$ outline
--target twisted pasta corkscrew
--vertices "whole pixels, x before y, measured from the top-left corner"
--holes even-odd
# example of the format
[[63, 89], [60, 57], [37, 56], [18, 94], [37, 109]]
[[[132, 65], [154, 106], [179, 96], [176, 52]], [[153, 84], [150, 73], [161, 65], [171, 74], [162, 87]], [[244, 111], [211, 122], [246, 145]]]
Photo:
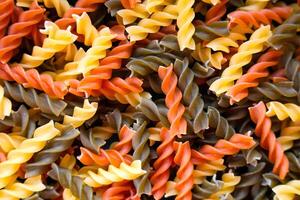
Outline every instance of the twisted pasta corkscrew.
[[278, 141], [281, 145], [285, 151], [291, 148], [292, 148], [294, 139], [295, 140], [299, 140], [300, 138], [300, 124], [298, 123], [292, 122], [294, 123], [290, 123], [287, 127], [284, 127], [281, 131], [280, 137], [277, 138]]
[[12, 108], [12, 104], [10, 100], [4, 96], [4, 90], [2, 86], [0, 84], [0, 120], [2, 120], [6, 117], [4, 116], [9, 116], [11, 112]]
[[221, 139], [217, 141], [217, 143], [213, 146], [209, 145], [205, 145], [201, 147], [199, 151], [193, 150], [192, 151], [192, 162], [195, 164], [200, 164], [204, 162], [216, 160], [220, 159], [226, 155], [233, 155], [239, 152], [240, 150], [245, 149], [249, 149], [255, 145], [255, 142], [252, 137], [251, 137], [244, 135], [239, 134], [235, 134], [228, 140]]
[[205, 16], [205, 22], [208, 24], [210, 24], [216, 21], [217, 21], [222, 18], [225, 14], [227, 10], [226, 7], [226, 3], [227, 5], [228, 0], [221, 0], [219, 3], [211, 7], [207, 12]]
[[281, 185], [276, 186], [273, 188], [272, 189], [275, 194], [276, 194], [274, 198], [276, 200], [293, 200], [295, 196], [296, 195], [300, 195], [300, 187], [299, 189], [300, 181], [298, 180], [292, 180], [294, 181], [289, 181], [288, 183]]
[[153, 174], [150, 179], [152, 186], [152, 193], [155, 199], [161, 199], [166, 191], [167, 187], [166, 185], [168, 181], [170, 174], [170, 168], [173, 162], [174, 154], [174, 146], [173, 148], [174, 137], [170, 132], [169, 130], [163, 127], [162, 129], [161, 127], [160, 137], [162, 142], [158, 147], [157, 149], [158, 157], [155, 161], [153, 165], [153, 166], [155, 170]]
[[43, 0], [43, 2], [45, 6], [45, 7], [50, 8], [55, 8], [58, 16], [61, 17], [63, 16], [65, 12], [67, 12], [70, 8], [70, 6], [67, 0]]
[[192, 7], [194, 3], [194, 0], [178, 0], [176, 7], [177, 5], [178, 14], [177, 21], [178, 31], [177, 36], [180, 49], [181, 50], [188, 48], [194, 50], [195, 48], [195, 43], [192, 37], [193, 37], [195, 30], [195, 28], [192, 22], [195, 16], [195, 15], [194, 11]]
[[15, 81], [20, 84], [24, 85], [25, 87], [29, 87], [37, 89], [43, 91], [51, 97], [61, 98], [62, 99], [67, 93], [68, 92], [65, 84], [61, 82], [56, 81], [54, 82], [51, 76], [46, 74], [44, 74], [40, 75], [38, 71], [34, 69], [31, 69], [26, 71], [19, 65], [14, 66], [16, 67], [9, 67], [8, 64], [4, 64], [0, 62], [0, 78], [4, 80], [11, 81]]
[[88, 185], [92, 187], [99, 187], [104, 185], [108, 185], [115, 182], [120, 182], [124, 180], [133, 180], [146, 173], [141, 167], [141, 161], [137, 160], [135, 160], [129, 165], [125, 163], [121, 163], [119, 167], [116, 167], [112, 165], [109, 165], [108, 170], [106, 171], [101, 168], [98, 169], [98, 173], [97, 174], [91, 171], [88, 171], [88, 175], [85, 179], [84, 182]]
[[289, 118], [293, 121], [300, 121], [300, 108], [298, 105], [291, 103], [289, 103], [283, 104], [277, 101], [270, 101], [272, 102], [268, 102], [267, 105], [268, 111], [266, 112], [266, 116], [271, 117], [276, 115], [279, 120], [285, 120], [283, 119]]
[[26, 139], [23, 137], [18, 135], [14, 135], [2, 133], [0, 133], [0, 149], [3, 153], [7, 153], [14, 149], [15, 149]]
[[21, 62], [21, 64], [23, 64], [27, 67], [31, 68], [36, 67], [40, 65], [46, 60], [52, 57], [54, 54], [63, 50], [77, 39], [77, 36], [71, 33], [69, 28], [66, 30], [61, 30], [55, 23], [48, 21], [46, 21], [44, 25], [45, 29], [40, 31], [44, 34], [47, 34], [48, 36], [43, 42], [43, 43], [42, 47], [36, 46], [34, 46], [32, 51], [32, 55], [24, 54], [23, 55]]
[[130, 41], [137, 41], [145, 39], [148, 35], [150, 33], [155, 33], [159, 31], [160, 27], [165, 27], [171, 24], [174, 19], [176, 19], [177, 15], [177, 7], [174, 5], [167, 5], [162, 11], [154, 12], [151, 16], [150, 18], [146, 18], [141, 20], [137, 25], [130, 26], [126, 28], [126, 32], [127, 31], [129, 35]]
[[12, 0], [3, 0], [0, 4], [0, 22], [1, 20], [0, 27], [0, 39], [5, 35], [6, 29], [10, 22], [13, 14], [14, 8], [14, 1]]
[[187, 128], [187, 122], [183, 116], [184, 112], [185, 112], [185, 108], [181, 103], [182, 95], [181, 91], [177, 88], [177, 77], [173, 71], [173, 66], [171, 65], [168, 67], [164, 67], [160, 66], [158, 70], [159, 77], [163, 80], [162, 81], [161, 87], [163, 91], [166, 95], [165, 103], [169, 109], [168, 114], [168, 120], [170, 121], [171, 125], [170, 130], [172, 134], [180, 136], [180, 135], [185, 134], [186, 134]]
[[242, 75], [242, 67], [246, 65], [251, 61], [252, 57], [252, 55], [259, 52], [263, 50], [264, 43], [268, 40], [272, 33], [270, 29], [270, 28], [269, 24], [268, 26], [262, 26], [253, 33], [248, 41], [244, 42], [239, 48], [237, 53], [233, 55], [231, 59], [230, 60], [229, 67], [224, 70], [221, 76], [221, 78], [212, 83], [210, 87], [210, 90], [214, 91], [216, 94], [218, 96], [224, 92], [227, 92], [233, 85], [235, 80], [239, 79]]
[[[21, 14], [18, 21], [10, 26], [7, 35], [0, 39], [0, 61], [6, 63], [13, 57], [15, 52], [17, 49], [21, 44], [24, 37], [30, 34], [34, 27], [44, 19], [44, 15], [45, 9], [41, 8], [37, 3], [38, 2], [33, 2], [29, 10], [26, 11]], [[7, 10], [6, 10], [2, 12], [7, 12]], [[1, 23], [2, 25], [2, 20]]]
[[126, 25], [130, 24], [134, 22], [139, 18], [143, 19], [148, 17], [150, 14], [147, 10], [145, 5], [144, 3], [142, 4], [138, 4], [132, 9], [123, 9], [118, 11], [117, 14], [117, 20], [122, 22], [125, 26]]
[[261, 78], [266, 77], [270, 74], [269, 73], [267, 69], [270, 67], [276, 66], [283, 52], [274, 50], [275, 51], [270, 51], [264, 54], [258, 59], [257, 63], [250, 67], [246, 74], [245, 74], [238, 79], [234, 86], [230, 88], [227, 94], [231, 97], [230, 101], [232, 105], [234, 102], [238, 102], [240, 101], [248, 96], [248, 89], [251, 88], [258, 86], [260, 77]]
[[192, 199], [192, 193], [191, 191], [193, 187], [193, 165], [191, 161], [191, 150], [189, 142], [182, 143], [174, 142], [174, 149], [176, 152], [174, 159], [174, 161], [179, 167], [176, 176], [179, 179], [176, 183], [176, 188], [178, 192], [176, 199], [180, 200], [187, 199]]
[[289, 170], [289, 162], [280, 144], [276, 139], [275, 135], [271, 129], [271, 120], [265, 115], [266, 111], [266, 108], [263, 102], [259, 103], [253, 107], [249, 108], [249, 110], [250, 116], [252, 121], [256, 124], [255, 133], [258, 137], [261, 137], [260, 143], [263, 148], [269, 150], [269, 157], [270, 161], [274, 163], [274, 165], [273, 172], [279, 174], [280, 179], [284, 179]]
[[211, 161], [197, 165], [196, 169], [193, 172], [194, 184], [200, 184], [204, 181], [206, 177], [211, 176], [212, 176], [218, 172], [219, 171], [225, 170], [224, 161], [223, 159], [218, 159], [220, 160]]
[[7, 160], [3, 162], [0, 163], [0, 171], [2, 172], [0, 175], [0, 188], [7, 186], [13, 177], [14, 174], [18, 171], [22, 164], [28, 161], [33, 155], [35, 153], [41, 150], [46, 146], [47, 142], [55, 137], [60, 134], [60, 131], [54, 127], [54, 125], [53, 121], [50, 121], [50, 122], [40, 127], [35, 130], [33, 138], [24, 140], [17, 148], [9, 152], [7, 156]]
[[24, 183], [16, 182], [8, 186], [4, 189], [1, 189], [0, 192], [0, 198], [5, 199], [13, 200], [18, 199], [24, 199], [28, 197], [29, 197], [36, 192], [39, 192], [45, 189], [46, 188], [44, 184], [42, 183], [41, 176], [36, 176], [34, 177], [33, 177], [26, 179]]

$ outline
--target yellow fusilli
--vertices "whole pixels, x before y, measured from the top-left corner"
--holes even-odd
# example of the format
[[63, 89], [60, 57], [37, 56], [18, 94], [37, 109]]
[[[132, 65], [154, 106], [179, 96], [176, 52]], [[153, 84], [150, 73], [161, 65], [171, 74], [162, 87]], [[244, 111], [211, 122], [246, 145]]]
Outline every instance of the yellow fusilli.
[[4, 90], [2, 86], [0, 84], [0, 120], [2, 120], [6, 117], [4, 116], [9, 116], [11, 112], [12, 108], [12, 104], [10, 100], [4, 96]]
[[198, 164], [196, 168], [193, 172], [194, 182], [196, 184], [201, 184], [205, 178], [205, 177], [209, 176], [213, 176], [217, 171], [221, 171], [225, 169], [226, 167], [223, 165], [224, 161], [223, 159], [218, 159], [220, 160], [212, 161], [199, 165]]
[[280, 120], [284, 120], [288, 118], [295, 122], [296, 121], [300, 121], [300, 108], [298, 105], [291, 103], [289, 103], [283, 104], [277, 101], [274, 101], [267, 103], [268, 112], [267, 110], [266, 114], [269, 117], [275, 116]]
[[294, 123], [290, 123], [287, 127], [284, 127], [281, 131], [280, 137], [277, 138], [277, 141], [280, 143], [284, 150], [288, 150], [288, 149], [292, 148], [294, 139], [295, 140], [299, 140], [300, 138], [300, 123], [292, 122]]
[[141, 4], [137, 4], [133, 9], [123, 9], [118, 11], [117, 14], [117, 19], [119, 23], [126, 25], [130, 24], [136, 21], [138, 17], [139, 18], [142, 19], [149, 17], [150, 13], [147, 11], [145, 3]]
[[276, 200], [293, 200], [295, 196], [296, 195], [300, 195], [300, 181], [298, 180], [294, 180], [285, 184], [276, 186], [277, 187], [272, 188], [273, 192], [276, 194], [274, 198]]
[[0, 133], [0, 149], [5, 153], [7, 153], [12, 150], [18, 147], [26, 138], [23, 137], [18, 135], [13, 135], [5, 133]]

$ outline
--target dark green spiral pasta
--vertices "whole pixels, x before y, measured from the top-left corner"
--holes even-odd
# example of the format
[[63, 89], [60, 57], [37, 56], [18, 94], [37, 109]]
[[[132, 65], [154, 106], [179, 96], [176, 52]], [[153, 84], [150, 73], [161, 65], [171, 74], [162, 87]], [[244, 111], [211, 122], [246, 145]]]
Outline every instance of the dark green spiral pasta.
[[201, 25], [197, 26], [194, 34], [194, 39], [197, 40], [210, 41], [218, 37], [221, 37], [229, 35], [228, 26], [228, 21], [217, 21], [208, 25], [203, 23]]
[[212, 194], [216, 192], [221, 189], [223, 185], [223, 181], [216, 180], [216, 179], [214, 176], [211, 181], [208, 181], [206, 178], [201, 185], [194, 185], [193, 192], [193, 199], [198, 200], [200, 200], [204, 199], [208, 197]]
[[115, 16], [119, 10], [123, 9], [122, 5], [120, 1], [121, 0], [109, 0], [104, 3], [104, 4], [107, 8], [109, 13], [111, 16]]
[[71, 128], [67, 128], [61, 135], [55, 138], [48, 143], [43, 150], [37, 153], [32, 161], [26, 165], [26, 172], [25, 176], [28, 177], [39, 175], [47, 171], [49, 166], [53, 163], [58, 159], [62, 152], [66, 151], [72, 144], [75, 139], [80, 133], [77, 129]]

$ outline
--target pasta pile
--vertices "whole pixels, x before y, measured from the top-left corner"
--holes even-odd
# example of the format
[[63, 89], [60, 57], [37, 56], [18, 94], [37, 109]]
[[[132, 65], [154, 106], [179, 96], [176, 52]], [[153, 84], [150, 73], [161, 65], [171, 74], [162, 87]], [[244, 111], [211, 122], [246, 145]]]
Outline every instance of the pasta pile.
[[15, 200], [19, 199], [34, 200], [145, 200], [149, 199], [204, 200], [268, 200], [291, 200], [300, 198], [300, 6], [300, 1], [275, 0], [83, 0], [0, 0], [0, 200]]

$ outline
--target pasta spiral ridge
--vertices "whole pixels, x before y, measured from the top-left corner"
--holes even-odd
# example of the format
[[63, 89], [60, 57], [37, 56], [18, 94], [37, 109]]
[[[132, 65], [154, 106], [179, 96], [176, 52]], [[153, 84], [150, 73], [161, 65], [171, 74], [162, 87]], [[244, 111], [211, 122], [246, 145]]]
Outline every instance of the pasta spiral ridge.
[[5, 95], [9, 97], [18, 102], [23, 102], [29, 106], [33, 108], [38, 108], [43, 112], [49, 114], [54, 114], [55, 116], [59, 116], [63, 112], [67, 105], [67, 103], [61, 100], [53, 99], [48, 96], [48, 95], [43, 93], [39, 94], [33, 89], [26, 89], [20, 85], [19, 84], [15, 84], [5, 81], [4, 82]]
[[272, 37], [270, 37], [268, 41], [271, 45], [273, 47], [276, 49], [278, 49], [282, 47], [284, 43], [293, 42], [294, 40], [294, 38], [297, 34], [297, 30], [300, 24], [300, 11], [299, 9], [295, 11], [294, 11], [288, 19], [283, 23], [274, 29]]
[[234, 102], [238, 102], [247, 97], [248, 95], [248, 89], [254, 87], [258, 86], [259, 82], [259, 80], [258, 79], [266, 77], [270, 74], [269, 73], [267, 69], [270, 67], [276, 66], [278, 64], [280, 56], [282, 55], [282, 52], [274, 50], [275, 51], [270, 51], [264, 54], [258, 59], [257, 63], [250, 67], [248, 71], [238, 79], [234, 86], [231, 87], [228, 92], [228, 96], [231, 96], [230, 101], [233, 105]]
[[88, 185], [92, 187], [99, 187], [104, 185], [108, 185], [115, 182], [120, 182], [124, 180], [133, 180], [137, 178], [146, 173], [141, 167], [141, 161], [137, 160], [135, 160], [129, 165], [125, 163], [121, 163], [119, 167], [116, 167], [112, 165], [109, 165], [108, 170], [106, 171], [101, 168], [98, 169], [98, 173], [97, 174], [91, 171], [88, 171], [88, 175], [85, 179], [84, 182]]
[[210, 196], [209, 199], [215, 199], [217, 200], [223, 197], [226, 198], [234, 191], [236, 185], [240, 182], [241, 178], [240, 176], [236, 176], [232, 173], [226, 173], [222, 175], [222, 179], [223, 185], [218, 191]]
[[75, 6], [70, 8], [64, 13], [63, 17], [55, 21], [56, 24], [62, 29], [67, 29], [68, 26], [72, 26], [76, 24], [76, 20], [73, 18], [72, 17], [73, 14], [80, 15], [85, 12], [92, 12], [96, 10], [99, 4], [106, 2], [103, 0], [93, 0], [89, 1], [83, 0], [78, 0], [75, 5]]
[[130, 164], [132, 160], [131, 156], [127, 155], [128, 154], [124, 155], [120, 154], [117, 150], [113, 149], [106, 150], [100, 149], [98, 154], [96, 154], [85, 148], [81, 147], [80, 149], [81, 153], [80, 156], [77, 157], [79, 161], [85, 165], [95, 165], [103, 167], [106, 167], [110, 165], [118, 166], [123, 162]]
[[1, 172], [0, 179], [0, 188], [2, 188], [8, 185], [14, 174], [16, 173], [23, 163], [27, 162], [33, 155], [35, 153], [41, 150], [45, 147], [47, 142], [55, 137], [60, 134], [60, 131], [55, 128], [54, 125], [53, 121], [50, 121], [49, 123], [42, 126], [36, 129], [34, 133], [34, 137], [31, 139], [27, 139], [22, 142], [17, 148], [9, 152], [7, 156], [7, 160], [3, 162], [0, 163], [0, 169], [2, 173]]
[[42, 183], [41, 176], [37, 176], [33, 177], [26, 179], [24, 183], [16, 182], [8, 186], [5, 189], [1, 189], [0, 192], [0, 198], [5, 199], [23, 199], [29, 197], [36, 192], [39, 192], [45, 189], [46, 188], [44, 184]]
[[194, 182], [193, 179], [193, 169], [194, 169], [193, 165], [191, 161], [191, 150], [189, 142], [182, 143], [174, 142], [174, 149], [176, 152], [174, 159], [174, 161], [179, 167], [176, 176], [178, 178], [178, 182], [176, 182], [176, 186], [175, 186], [178, 192], [176, 199], [192, 199], [192, 190]]
[[274, 83], [264, 82], [259, 85], [258, 87], [252, 88], [249, 90], [249, 94], [248, 99], [252, 101], [267, 100], [279, 100], [289, 102], [293, 102], [295, 101], [295, 97], [297, 97], [297, 92], [293, 87], [293, 82], [289, 81], [280, 81], [282, 82]]
[[252, 57], [252, 55], [259, 52], [263, 50], [263, 46], [264, 44], [268, 39], [271, 35], [272, 33], [270, 29], [270, 28], [269, 24], [268, 26], [262, 26], [253, 33], [248, 41], [243, 43], [239, 48], [237, 53], [233, 55], [231, 59], [230, 60], [229, 67], [224, 70], [221, 76], [221, 78], [212, 83], [210, 87], [210, 90], [214, 91], [216, 94], [218, 96], [223, 93], [228, 91], [233, 85], [235, 80], [239, 79], [242, 75], [242, 67], [246, 65], [251, 61]]
[[93, 191], [91, 187], [87, 186], [80, 177], [72, 175], [72, 174], [71, 170], [57, 166], [54, 162], [52, 165], [52, 170], [48, 172], [48, 176], [49, 176], [53, 179], [58, 181], [64, 188], [69, 188], [72, 193], [75, 196], [80, 199], [85, 200], [95, 200], [98, 198], [97, 197], [93, 195]]
[[59, 29], [59, 27], [54, 23], [49, 21], [45, 21], [45, 29], [40, 31], [44, 34], [47, 34], [48, 36], [43, 42], [43, 43], [42, 47], [36, 46], [34, 46], [32, 51], [32, 55], [27, 54], [23, 54], [22, 61], [21, 59], [21, 64], [24, 64], [25, 66], [30, 68], [37, 67], [43, 63], [46, 60], [52, 57], [54, 54], [63, 50], [77, 39], [77, 36], [71, 33], [69, 29], [65, 30]]
[[171, 133], [180, 137], [180, 135], [188, 133], [187, 132], [187, 122], [184, 117], [183, 115], [185, 111], [185, 107], [181, 104], [182, 94], [178, 87], [177, 86], [178, 79], [176, 75], [173, 71], [173, 65], [169, 65], [171, 66], [165, 67], [160, 66], [158, 70], [159, 77], [163, 80], [162, 81], [161, 87], [163, 91], [166, 95], [165, 103], [169, 109], [168, 114], [168, 119], [171, 123], [170, 130]]
[[111, 78], [113, 70], [117, 70], [117, 69], [121, 68], [122, 60], [129, 58], [131, 55], [133, 44], [131, 43], [125, 43], [118, 46], [117, 46], [110, 51], [105, 58], [102, 59], [99, 66], [90, 71], [90, 74], [88, 74], [80, 81], [79, 85], [78, 90], [83, 91], [90, 95], [91, 95], [97, 91], [93, 91], [95, 90], [100, 90], [102, 82], [102, 80], [106, 80]]
[[5, 36], [6, 30], [11, 20], [13, 14], [14, 8], [14, 1], [12, 0], [5, 0], [1, 2], [0, 5], [1, 10], [0, 11], [0, 19], [1, 23], [0, 28], [0, 39]]
[[132, 145], [134, 150], [133, 157], [134, 160], [141, 160], [142, 166], [143, 169], [147, 171], [147, 173], [137, 179], [133, 181], [139, 195], [144, 194], [151, 194], [151, 189], [152, 191], [150, 180], [149, 182], [150, 164], [150, 149], [148, 145], [148, 142], [150, 134], [146, 129], [147, 122], [141, 119], [141, 122], [138, 121], [134, 126], [133, 128], [134, 128], [136, 132], [132, 139]]
[[70, 129], [65, 130], [61, 135], [55, 138], [48, 143], [42, 151], [38, 152], [35, 156], [33, 160], [26, 165], [26, 172], [25, 176], [30, 177], [38, 175], [43, 173], [47, 171], [48, 167], [49, 166], [57, 160], [62, 152], [66, 151], [72, 144], [75, 139], [79, 134], [80, 132], [77, 130], [73, 128], [68, 128]]
[[150, 18], [146, 18], [141, 20], [137, 25], [130, 26], [126, 28], [126, 30], [129, 35], [130, 41], [137, 41], [145, 39], [148, 35], [150, 33], [155, 33], [159, 31], [160, 27], [165, 27], [171, 24], [174, 19], [176, 19], [177, 15], [177, 7], [174, 5], [167, 5], [162, 11], [154, 12], [151, 16]]
[[275, 116], [277, 116], [278, 119], [282, 121], [283, 120], [287, 118], [289, 118], [293, 121], [300, 121], [300, 107], [297, 105], [292, 103], [288, 103], [284, 104], [280, 102], [276, 101], [270, 101], [272, 102], [268, 102], [267, 105], [268, 111], [266, 112], [266, 116], [270, 117]]
[[118, 11], [117, 14], [117, 20], [122, 22], [121, 24], [127, 25], [132, 23], [136, 21], [138, 18], [143, 19], [149, 17], [150, 13], [148, 12], [144, 3], [142, 4], [138, 4], [132, 9], [123, 9]]
[[299, 140], [300, 138], [300, 128], [299, 123], [290, 123], [288, 126], [281, 129], [280, 137], [277, 138], [278, 142], [280, 143], [283, 148], [284, 152], [285, 151], [292, 148], [294, 139], [295, 140]]
[[12, 102], [8, 98], [4, 96], [4, 89], [0, 84], [0, 120], [2, 120], [7, 116], [9, 116], [12, 110]]
[[123, 7], [120, 1], [118, 0], [109, 0], [104, 3], [108, 10], [108, 13], [110, 13], [110, 15], [114, 17], [114, 15], [115, 17], [118, 11], [123, 9]]
[[195, 32], [194, 36], [195, 40], [199, 40], [210, 41], [219, 37], [221, 37], [228, 36], [229, 34], [228, 27], [227, 29], [228, 23], [227, 21], [216, 21], [218, 22], [214, 22], [208, 25], [204, 24], [200, 24], [199, 26], [196, 26]]
[[223, 17], [227, 10], [226, 5], [228, 1], [229, 0], [221, 0], [220, 2], [210, 8], [207, 12], [205, 16], [205, 20], [206, 24], [210, 24], [214, 22], [218, 21]]
[[50, 8], [55, 8], [58, 16], [61, 17], [65, 14], [64, 13], [68, 11], [69, 8], [70, 10], [70, 6], [67, 0], [43, 0], [43, 2], [45, 6], [45, 7]]
[[189, 64], [187, 59], [186, 57], [183, 61], [181, 60], [176, 59], [175, 63], [174, 64], [174, 71], [178, 77], [178, 85], [179, 89], [183, 92], [183, 102], [187, 107], [188, 105], [187, 110], [193, 119], [193, 129], [195, 133], [197, 133], [209, 127], [208, 122], [208, 116], [206, 112], [205, 114], [204, 107], [204, 102], [202, 98], [197, 85], [194, 80], [195, 79], [193, 71], [189, 68], [188, 64]]
[[201, 147], [199, 151], [193, 150], [192, 151], [192, 162], [195, 164], [199, 164], [204, 162], [216, 160], [220, 159], [226, 155], [233, 155], [237, 153], [239, 151], [245, 149], [249, 149], [255, 145], [255, 142], [252, 137], [247, 136], [239, 134], [235, 134], [228, 140], [221, 139], [217, 141], [217, 143], [213, 146], [209, 145], [205, 145]]
[[[274, 7], [269, 9], [265, 9], [256, 11], [240, 11], [242, 10], [231, 12], [228, 16], [229, 20], [230, 18], [229, 26], [231, 27], [238, 26], [241, 28], [246, 29], [246, 30], [253, 27], [258, 28], [262, 24], [266, 25], [271, 24], [273, 20], [274, 21], [281, 24], [282, 22], [290, 16], [292, 12], [292, 8], [287, 6], [284, 6], [280, 7]], [[252, 33], [251, 29], [248, 31]]]
[[265, 8], [265, 7], [267, 4], [269, 0], [248, 0], [244, 3], [246, 4], [245, 6], [240, 8], [242, 10], [246, 10], [251, 11], [260, 10], [264, 8]]
[[4, 133], [0, 133], [0, 148], [2, 152], [7, 153], [12, 150], [17, 148], [21, 143], [21, 142], [25, 140], [25, 138], [21, 136], [17, 135], [6, 134]]
[[116, 150], [123, 155], [129, 153], [131, 151], [132, 147], [132, 139], [135, 134], [136, 134], [134, 130], [130, 128], [125, 124], [124, 124], [120, 130], [119, 133], [119, 142], [116, 143], [112, 145], [112, 148]]
[[229, 139], [235, 134], [235, 130], [234, 129], [224, 117], [222, 117], [220, 113], [216, 108], [209, 106], [208, 109], [207, 114], [208, 112], [209, 126], [210, 128], [214, 128], [215, 130], [215, 135], [220, 139], [224, 139], [228, 140]]
[[222, 181], [216, 180], [216, 177], [214, 176], [211, 181], [208, 181], [206, 178], [201, 185], [195, 185], [193, 189], [193, 199], [199, 200], [204, 199], [208, 199], [209, 196], [216, 192], [222, 187], [223, 183]]
[[124, 182], [117, 183], [113, 183], [112, 186], [103, 193], [102, 198], [103, 200], [118, 199], [127, 199], [138, 200], [140, 199], [138, 195], [136, 194], [134, 186], [129, 182], [128, 181], [124, 181]]
[[[10, 26], [8, 30], [8, 34], [0, 39], [0, 61], [6, 63], [14, 56], [14, 53], [18, 48], [21, 44], [24, 37], [29, 35], [34, 27], [44, 19], [44, 15], [45, 9], [41, 8], [37, 3], [38, 2], [33, 2], [29, 10], [26, 11], [21, 14], [18, 21]], [[2, 12], [7, 12], [6, 10]]]
[[213, 176], [214, 175], [219, 171], [225, 170], [224, 161], [223, 159], [218, 159], [220, 160], [211, 161], [201, 164], [197, 165], [196, 169], [193, 171], [194, 183], [195, 184], [200, 184], [202, 183], [207, 180], [205, 178], [209, 176]]
[[263, 102], [261, 102], [254, 106], [255, 107], [250, 107], [249, 110], [251, 120], [256, 124], [255, 133], [258, 137], [261, 137], [260, 143], [263, 148], [269, 150], [269, 158], [272, 163], [274, 163], [273, 172], [279, 174], [280, 179], [284, 179], [289, 170], [289, 162], [280, 144], [276, 139], [275, 135], [271, 129], [271, 120], [265, 115], [266, 111], [266, 108]]
[[277, 187], [272, 188], [273, 192], [276, 194], [274, 198], [276, 200], [290, 200], [294, 199], [295, 195], [300, 195], [299, 180], [292, 180], [285, 184], [276, 186]]
[[160, 137], [162, 142], [158, 147], [157, 149], [158, 157], [155, 161], [153, 165], [153, 166], [155, 170], [153, 174], [150, 179], [150, 180], [152, 184], [152, 193], [155, 199], [161, 199], [166, 191], [167, 187], [166, 185], [168, 181], [170, 175], [170, 171], [169, 170], [173, 162], [174, 154], [174, 146], [173, 148], [174, 137], [170, 132], [169, 130], [163, 127], [162, 129], [161, 127]]
[[177, 36], [180, 49], [180, 50], [184, 50], [186, 48], [194, 50], [195, 48], [195, 42], [192, 38], [195, 32], [195, 28], [192, 22], [194, 19], [195, 15], [194, 11], [192, 7], [194, 3], [194, 0], [179, 0], [176, 4], [178, 12], [177, 23], [178, 31]]

